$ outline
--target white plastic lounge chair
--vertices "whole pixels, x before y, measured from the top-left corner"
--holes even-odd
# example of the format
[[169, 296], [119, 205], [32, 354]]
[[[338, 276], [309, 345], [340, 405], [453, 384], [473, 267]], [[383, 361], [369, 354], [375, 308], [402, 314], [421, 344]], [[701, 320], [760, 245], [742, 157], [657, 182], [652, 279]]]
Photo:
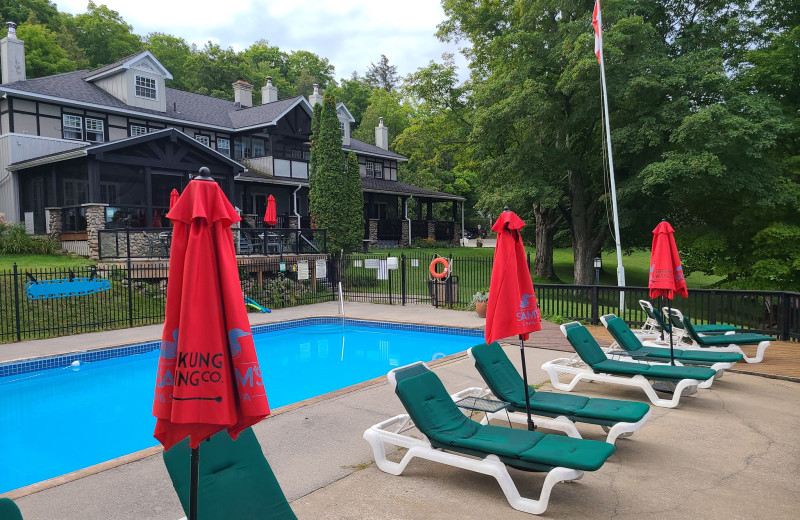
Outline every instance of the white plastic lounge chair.
[[[684, 316], [680, 310], [674, 308], [662, 307], [663, 315], [668, 322], [675, 339], [680, 342], [693, 343], [691, 336], [685, 327], [683, 321]], [[728, 335], [742, 332], [740, 328], [731, 325], [721, 324], [706, 324], [702, 325], [694, 325], [695, 331], [702, 336], [707, 336]]]
[[[712, 352], [695, 349], [685, 349], [673, 348], [671, 353], [669, 347], [657, 347], [644, 345], [623, 320], [613, 314], [601, 316], [600, 320], [615, 340], [611, 348], [618, 348], [620, 354], [636, 360], [650, 362], [667, 362], [672, 358], [681, 365], [705, 366], [717, 371], [717, 377], [721, 377], [724, 370], [729, 368], [744, 358], [741, 354], [732, 352]], [[612, 355], [612, 351], [606, 351], [607, 355]]]
[[[692, 341], [689, 346], [685, 343], [680, 346], [684, 349], [699, 349], [711, 352], [736, 352], [741, 354], [747, 363], [758, 363], [763, 361], [764, 353], [767, 348], [775, 338], [755, 333], [737, 333], [703, 337], [685, 316], [681, 316], [684, 326]], [[757, 345], [756, 357], [748, 357], [739, 345]]]
[[[514, 509], [533, 514], [541, 514], [546, 510], [552, 488], [557, 482], [575, 480], [583, 477], [583, 472], [598, 470], [614, 452], [614, 446], [605, 442], [544, 434], [538, 432], [491, 425], [482, 425], [466, 417], [455, 404], [436, 375], [420, 362], [393, 370], [386, 376], [409, 414], [400, 414], [365, 430], [364, 437], [372, 447], [376, 463], [381, 470], [399, 476], [414, 456], [491, 476], [498, 481], [509, 503]], [[506, 465], [525, 471], [547, 472], [539, 500], [522, 497], [510, 476]], [[386, 444], [408, 448], [400, 463], [388, 460], [386, 456]], [[415, 426], [423, 435], [422, 440], [403, 433]]]
[[[582, 438], [574, 423], [584, 423], [600, 425], [608, 434], [606, 442], [614, 444], [618, 437], [628, 437], [638, 430], [649, 418], [651, 413], [648, 405], [644, 403], [612, 399], [592, 398], [577, 395], [533, 390], [529, 390], [529, 407], [536, 426], [561, 431], [572, 437]], [[505, 411], [487, 412], [482, 422], [489, 423], [492, 419], [507, 420], [528, 427], [523, 379], [498, 343], [480, 344], [469, 349], [468, 354], [488, 386], [488, 390], [472, 387], [453, 395], [454, 400], [470, 395], [482, 397], [491, 394], [496, 398], [511, 403]]]
[[[578, 322], [572, 322], [560, 326], [561, 330], [584, 363], [576, 363], [574, 359], [562, 358], [544, 363], [541, 368], [549, 373], [554, 388], [571, 392], [581, 380], [605, 382], [641, 388], [645, 392], [652, 404], [662, 407], [673, 408], [678, 405], [681, 396], [695, 393], [697, 388], [709, 388], [713, 382], [716, 372], [708, 368], [699, 367], [674, 366], [666, 364], [642, 363], [607, 359], [606, 355], [587, 329]], [[666, 382], [673, 390], [672, 399], [659, 398], [649, 381]], [[562, 374], [569, 374], [575, 376], [567, 383], [562, 383], [558, 377]]]

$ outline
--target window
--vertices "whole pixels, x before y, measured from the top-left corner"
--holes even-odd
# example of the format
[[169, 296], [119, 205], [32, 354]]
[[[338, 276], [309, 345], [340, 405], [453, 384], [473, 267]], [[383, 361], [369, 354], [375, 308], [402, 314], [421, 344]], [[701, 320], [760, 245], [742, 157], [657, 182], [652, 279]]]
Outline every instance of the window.
[[383, 178], [382, 168], [382, 164], [380, 163], [375, 163], [373, 168], [374, 170], [374, 178], [379, 179]]
[[104, 142], [104, 124], [103, 120], [90, 118], [87, 117], [85, 121], [86, 127], [86, 140], [93, 142]]
[[144, 126], [138, 125], [131, 125], [130, 128], [130, 136], [132, 137], [146, 134], [148, 129]]
[[157, 99], [157, 93], [156, 80], [148, 77], [136, 75], [135, 78], [135, 96], [155, 100]]
[[366, 177], [368, 178], [372, 178], [373, 176], [373, 169], [374, 163], [370, 162], [366, 162]]
[[301, 159], [301, 157], [302, 155], [300, 150], [293, 149], [291, 152], [292, 159]]
[[200, 134], [195, 134], [195, 139], [206, 146], [210, 146], [210, 140], [209, 136], [199, 135]]
[[345, 123], [346, 122], [340, 121], [339, 124], [340, 130], [342, 137], [344, 137], [346, 136]]
[[119, 203], [117, 187], [117, 183], [101, 183], [100, 188], [100, 192], [101, 202], [108, 204], [117, 204]]
[[310, 161], [310, 151], [303, 151], [302, 156], [304, 161]]
[[217, 149], [222, 155], [230, 156], [230, 143], [229, 139], [219, 138], [217, 140]]
[[74, 139], [83, 140], [83, 134], [82, 117], [78, 116], [65, 114], [63, 117], [63, 137], [66, 139]]
[[252, 157], [265, 157], [265, 151], [264, 142], [260, 139], [255, 139], [255, 137], [252, 141]]
[[88, 181], [84, 181], [71, 179], [64, 179], [64, 206], [75, 206], [89, 202], [88, 201]]

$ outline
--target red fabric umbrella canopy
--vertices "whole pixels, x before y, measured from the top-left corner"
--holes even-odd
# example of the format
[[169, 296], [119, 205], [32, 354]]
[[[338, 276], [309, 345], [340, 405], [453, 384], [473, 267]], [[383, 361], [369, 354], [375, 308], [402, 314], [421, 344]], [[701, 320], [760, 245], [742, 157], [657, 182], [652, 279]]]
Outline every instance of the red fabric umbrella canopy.
[[260, 421], [270, 413], [242, 294], [230, 226], [241, 219], [215, 182], [197, 179], [191, 181], [167, 216], [174, 222], [167, 293], [166, 317], [162, 337], [153, 409], [153, 414], [157, 419], [154, 436], [167, 449], [188, 436], [192, 448], [196, 448], [203, 440], [226, 428], [234, 440], [242, 430]]
[[180, 195], [177, 189], [172, 189], [171, 193], [170, 191], [169, 207], [170, 211], [174, 206], [175, 204], [179, 199]]
[[274, 226], [277, 222], [276, 207], [276, 203], [273, 195], [269, 195], [265, 215], [263, 220], [269, 225]]
[[491, 229], [497, 233], [497, 237], [486, 318], [485, 341], [490, 343], [496, 340], [514, 335], [521, 335], [523, 340], [528, 339], [529, 333], [541, 330], [540, 313], [527, 263], [525, 251], [519, 231], [524, 227], [525, 223], [512, 211], [503, 211]]
[[677, 247], [673, 236], [674, 230], [668, 222], [662, 220], [653, 231], [653, 239], [651, 253], [651, 262], [648, 285], [651, 299], [662, 295], [671, 301], [676, 293], [683, 297], [688, 297], [688, 293]]

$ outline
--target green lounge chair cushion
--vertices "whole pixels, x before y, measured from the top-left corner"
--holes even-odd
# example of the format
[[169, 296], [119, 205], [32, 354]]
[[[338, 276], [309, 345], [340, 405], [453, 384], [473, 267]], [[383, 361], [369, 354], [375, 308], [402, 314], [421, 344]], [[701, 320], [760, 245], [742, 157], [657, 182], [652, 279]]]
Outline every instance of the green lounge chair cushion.
[[571, 345], [585, 363], [590, 366], [606, 361], [607, 357], [595, 340], [586, 327], [577, 324], [566, 327], [566, 335]]
[[607, 359], [606, 360], [591, 366], [594, 372], [604, 372], [614, 374], [628, 375], [633, 376], [646, 373], [645, 372], [649, 369], [650, 365], [646, 363], [640, 363]]
[[[575, 421], [611, 425], [620, 422], [638, 422], [649, 412], [649, 406], [644, 403], [628, 401], [592, 398], [572, 394], [538, 391], [531, 388], [529, 394], [529, 405], [533, 413], [553, 417], [561, 415]], [[491, 344], [480, 344], [471, 348], [477, 369], [492, 392], [497, 398], [511, 403], [508, 410], [516, 412], [525, 412], [524, 383], [520, 375], [499, 344], [495, 342]]]
[[712, 378], [716, 375], [716, 371], [709, 368], [701, 367], [678, 366], [662, 365], [649, 365], [648, 370], [642, 374], [648, 379], [657, 380], [678, 381], [684, 379], [695, 379], [701, 381], [705, 381]]
[[[656, 360], [671, 359], [669, 348], [644, 346], [625, 322], [621, 318], [608, 314], [605, 318], [607, 328], [621, 348], [627, 351], [645, 355]], [[743, 356], [738, 353], [703, 352], [688, 350], [673, 349], [674, 359], [691, 364], [713, 364], [719, 362], [729, 362], [734, 363], [740, 361]]]
[[0, 498], [0, 519], [5, 520], [23, 520], [23, 517], [20, 511], [14, 502], [14, 501], [8, 498]]
[[401, 370], [396, 371], [397, 383], [395, 391], [418, 429], [436, 446], [479, 456], [495, 454], [505, 463], [523, 469], [546, 471], [557, 466], [590, 471], [597, 470], [614, 451], [614, 446], [605, 442], [548, 435], [532, 431], [480, 424], [467, 418], [452, 401], [438, 377], [432, 372], [419, 373], [414, 369], [414, 375], [400, 374]]
[[[740, 328], [730, 325], [722, 324], [705, 324], [703, 325], [693, 325], [695, 331], [701, 334], [723, 334], [727, 332], [737, 332], [741, 330]], [[669, 315], [671, 325], [679, 329], [684, 329], [685, 327], [678, 315], [671, 313]]]
[[726, 346], [730, 344], [741, 345], [755, 345], [763, 341], [775, 341], [775, 338], [768, 336], [752, 333], [739, 333], [739, 334], [715, 336], [704, 336], [695, 338], [695, 341], [702, 346]]
[[[199, 447], [200, 466], [198, 504], [198, 520], [217, 520], [223, 518], [267, 518], [279, 520], [297, 520], [264, 455], [252, 429], [248, 428], [242, 432], [234, 442], [225, 431], [217, 433]], [[190, 462], [190, 450], [188, 438], [164, 452], [163, 457], [175, 489], [178, 494], [185, 513], [189, 514]]]

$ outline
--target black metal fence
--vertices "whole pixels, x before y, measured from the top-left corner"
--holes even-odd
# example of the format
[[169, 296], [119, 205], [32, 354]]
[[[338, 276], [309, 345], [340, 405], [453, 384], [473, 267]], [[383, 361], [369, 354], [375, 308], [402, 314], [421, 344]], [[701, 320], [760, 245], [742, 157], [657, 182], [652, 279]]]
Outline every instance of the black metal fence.
[[[341, 277], [345, 298], [351, 301], [396, 304], [420, 303], [453, 308], [467, 308], [475, 293], [488, 290], [493, 262], [493, 258], [448, 258], [453, 275], [445, 280], [436, 280], [429, 274], [429, 267], [434, 257], [433, 253], [416, 252], [410, 255], [401, 254], [395, 261], [381, 255], [349, 255], [339, 260]], [[800, 341], [800, 293], [773, 291], [749, 291], [689, 289], [689, 298], [676, 298], [672, 304], [697, 323], [727, 323], [752, 331], [776, 336], [783, 340]], [[563, 285], [536, 284], [535, 289], [541, 312], [546, 317], [575, 320], [598, 324], [600, 316], [611, 313], [618, 315], [633, 325], [642, 325], [646, 318], [638, 300], [649, 300], [657, 309], [667, 305], [666, 301], [650, 301], [647, 287], [634, 287]]]
[[[64, 269], [18, 269], [15, 263], [13, 270], [0, 271], [0, 342], [9, 342], [162, 323], [165, 313], [168, 267], [139, 265], [133, 262], [107, 268], [84, 267]], [[264, 258], [257, 260], [252, 259], [239, 267], [243, 294], [265, 308], [279, 308], [335, 300], [334, 284], [329, 279], [329, 260], [297, 259]], [[43, 299], [28, 299], [25, 284], [56, 279], [84, 278], [109, 279], [110, 289], [93, 294]]]

